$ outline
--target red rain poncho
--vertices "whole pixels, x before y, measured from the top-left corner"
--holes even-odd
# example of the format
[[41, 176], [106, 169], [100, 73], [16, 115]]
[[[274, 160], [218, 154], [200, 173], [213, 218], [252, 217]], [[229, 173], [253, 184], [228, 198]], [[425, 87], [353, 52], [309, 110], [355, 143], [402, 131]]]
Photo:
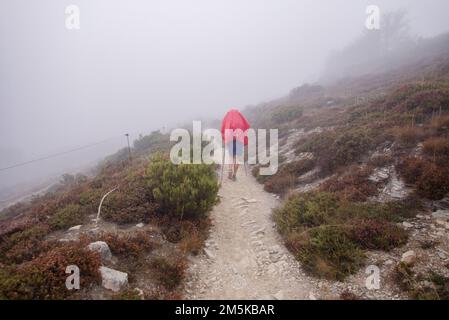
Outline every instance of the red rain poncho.
[[242, 142], [246, 145], [248, 144], [248, 140], [246, 132], [250, 127], [249, 123], [243, 115], [239, 111], [235, 109], [231, 109], [227, 113], [223, 119], [221, 129], [221, 134], [225, 145], [230, 141], [235, 140]]

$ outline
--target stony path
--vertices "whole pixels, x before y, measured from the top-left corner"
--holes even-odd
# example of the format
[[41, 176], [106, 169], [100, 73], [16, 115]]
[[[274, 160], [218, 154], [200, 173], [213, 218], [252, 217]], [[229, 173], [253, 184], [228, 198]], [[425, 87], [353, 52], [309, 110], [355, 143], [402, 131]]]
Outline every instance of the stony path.
[[211, 215], [213, 226], [203, 254], [192, 258], [185, 289], [185, 299], [305, 299], [314, 298], [312, 284], [300, 269], [299, 264], [283, 245], [271, 219], [271, 210], [278, 205], [278, 200], [270, 194], [266, 193], [250, 174], [245, 175], [244, 169], [240, 171], [236, 182], [224, 178], [219, 194], [222, 200], [214, 209]]

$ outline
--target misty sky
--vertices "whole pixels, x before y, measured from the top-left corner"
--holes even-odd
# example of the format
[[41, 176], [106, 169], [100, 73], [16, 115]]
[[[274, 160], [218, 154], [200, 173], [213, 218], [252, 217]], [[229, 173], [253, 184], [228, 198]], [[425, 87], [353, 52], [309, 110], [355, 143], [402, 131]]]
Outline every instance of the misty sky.
[[[332, 50], [341, 49], [363, 31], [366, 5], [375, 4], [385, 11], [407, 8], [413, 34], [430, 36], [449, 30], [449, 2], [445, 0], [414, 1], [314, 0], [143, 0], [69, 0], [0, 0], [0, 147], [2, 159], [9, 159], [4, 153], [18, 154], [11, 159], [20, 161], [130, 132], [144, 132], [198, 117], [220, 117], [230, 106], [239, 108], [286, 94], [291, 88], [317, 79], [327, 56]], [[70, 4], [77, 4], [81, 11], [81, 30], [67, 30], [65, 26], [65, 7]]]

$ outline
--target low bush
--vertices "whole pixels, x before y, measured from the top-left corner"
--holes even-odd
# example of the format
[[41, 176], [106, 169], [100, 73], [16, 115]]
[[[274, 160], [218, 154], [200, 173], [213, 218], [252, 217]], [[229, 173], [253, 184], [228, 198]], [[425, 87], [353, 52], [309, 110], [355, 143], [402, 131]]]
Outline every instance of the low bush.
[[414, 126], [416, 127], [398, 127], [393, 129], [392, 132], [395, 137], [396, 141], [403, 147], [414, 147], [416, 146], [418, 142], [422, 141], [425, 137], [425, 132], [423, 128]]
[[160, 205], [160, 213], [172, 215], [181, 219], [185, 218], [204, 218], [216, 202], [217, 198], [218, 187], [216, 177], [213, 166], [203, 164], [193, 165], [184, 164], [176, 165], [168, 160], [161, 157], [157, 157], [152, 160], [147, 170], [148, 185], [156, 202]]
[[155, 277], [158, 282], [168, 290], [172, 290], [176, 288], [182, 281], [185, 275], [185, 270], [187, 265], [185, 260], [181, 257], [156, 257], [151, 263], [152, 270]]
[[449, 130], [449, 115], [444, 115], [434, 119], [432, 123], [432, 127], [436, 128], [439, 132], [448, 132]]
[[422, 173], [418, 178], [416, 182], [417, 193], [421, 196], [431, 200], [439, 200], [443, 198], [449, 191], [449, 172], [448, 168], [440, 167], [435, 164], [431, 163], [427, 163]]
[[331, 222], [332, 216], [333, 218], [339, 205], [337, 197], [333, 194], [321, 192], [320, 193], [293, 194], [283, 206], [274, 210], [273, 217], [279, 230], [283, 234], [285, 234], [296, 231], [301, 231], [305, 228], [310, 227], [314, 227]]
[[110, 248], [111, 252], [115, 255], [128, 259], [137, 258], [143, 255], [143, 254], [151, 252], [157, 245], [145, 231], [138, 231], [131, 234], [129, 233], [115, 233], [111, 232], [107, 233], [102, 233], [94, 238], [98, 241], [103, 241], [107, 243]]
[[347, 232], [343, 228], [335, 226], [323, 226], [310, 229], [304, 243], [300, 248], [297, 254], [298, 259], [302, 262], [305, 270], [317, 276], [329, 279], [335, 279], [341, 281], [347, 276], [356, 272], [363, 264], [365, 256], [363, 252], [351, 240], [347, 235]]
[[303, 108], [299, 106], [293, 105], [289, 106], [281, 106], [274, 109], [271, 115], [271, 118], [274, 123], [278, 125], [283, 123], [292, 121], [299, 118], [303, 115]]
[[49, 220], [49, 224], [53, 230], [66, 229], [76, 225], [83, 224], [86, 218], [86, 213], [84, 210], [84, 208], [77, 204], [70, 204], [65, 207], [54, 214]]
[[271, 193], [275, 193], [280, 195], [284, 195], [287, 191], [294, 187], [296, 182], [296, 177], [293, 175], [287, 172], [283, 172], [272, 176], [265, 181], [264, 186], [264, 190]]
[[349, 172], [339, 176], [332, 177], [323, 183], [320, 187], [321, 191], [336, 193], [340, 198], [350, 201], [359, 202], [365, 201], [370, 197], [377, 195], [378, 189], [375, 182], [368, 180], [372, 172], [372, 167], [365, 167], [361, 168], [357, 167], [351, 167], [346, 170]]
[[13, 263], [18, 264], [32, 259], [41, 253], [46, 251], [52, 247], [52, 243], [44, 240], [45, 236], [50, 232], [50, 228], [44, 224], [40, 224], [8, 235], [4, 235], [0, 237], [0, 262], [7, 264]]
[[71, 244], [61, 247], [57, 247], [39, 256], [35, 259], [15, 267], [8, 267], [0, 270], [0, 299], [63, 299], [68, 297], [73, 294], [75, 290], [68, 290], [66, 287], [66, 267], [70, 265], [75, 265], [79, 267], [81, 276], [80, 283], [80, 288], [88, 288], [91, 284], [98, 283], [100, 279], [99, 268], [101, 264], [101, 259], [98, 253], [92, 252], [86, 249], [84, 245], [76, 244]]
[[182, 221], [181, 226], [180, 238], [179, 243], [179, 248], [185, 253], [190, 253], [195, 255], [199, 254], [203, 247], [204, 243], [208, 236], [208, 232], [210, 225], [210, 219], [204, 219], [197, 221], [193, 222], [189, 221]]
[[415, 184], [422, 173], [425, 166], [425, 161], [419, 158], [415, 157], [407, 157], [400, 160], [398, 164], [396, 165], [396, 169], [405, 181], [406, 183], [411, 184]]
[[278, 171], [281, 173], [285, 172], [291, 174], [296, 177], [298, 177], [312, 170], [315, 166], [315, 161], [312, 159], [303, 159], [301, 160], [294, 161], [286, 164]]
[[102, 212], [102, 217], [106, 220], [122, 224], [131, 223], [146, 222], [156, 213], [158, 206], [155, 202], [151, 193], [148, 189], [146, 180], [143, 176], [133, 175], [126, 179], [126, 184], [122, 185], [119, 189], [107, 197], [103, 205]]
[[441, 200], [449, 191], [449, 181], [447, 178], [449, 175], [449, 168], [447, 164], [441, 165], [429, 160], [410, 157], [402, 160], [399, 163], [396, 167], [398, 171], [407, 183], [415, 185], [417, 194], [422, 197], [432, 200]]
[[429, 271], [428, 274], [417, 274], [407, 265], [403, 263], [398, 263], [393, 274], [393, 279], [400, 288], [408, 294], [411, 299], [420, 300], [449, 300], [449, 278], [441, 275], [433, 271]]
[[[412, 210], [406, 205], [406, 201], [385, 203], [370, 203], [350, 202], [333, 193], [321, 192], [292, 194], [282, 207], [275, 209], [273, 213], [273, 218], [279, 231], [284, 238], [287, 248], [305, 265], [305, 269], [315, 275], [328, 278], [341, 280], [346, 276], [356, 271], [363, 261], [363, 249], [388, 250], [403, 245], [407, 240], [407, 233], [401, 228], [392, 223], [411, 215], [417, 210]], [[414, 206], [416, 202], [410, 201], [410, 205]]]
[[442, 158], [447, 160], [449, 157], [449, 138], [443, 137], [432, 137], [434, 138], [430, 138], [423, 142], [423, 152], [427, 155], [434, 158], [434, 159], [438, 159]]
[[355, 163], [361, 159], [367, 152], [375, 147], [378, 139], [373, 137], [380, 135], [373, 130], [362, 127], [357, 128], [343, 128], [338, 131], [327, 131], [317, 134], [311, 135], [297, 142], [296, 147], [296, 153], [307, 152], [313, 153], [317, 165], [321, 168], [322, 174], [328, 174], [334, 172], [337, 168]]
[[350, 223], [349, 236], [352, 240], [363, 249], [380, 250], [387, 251], [403, 245], [407, 242], [408, 236], [404, 229], [401, 228], [384, 220], [378, 219], [362, 219], [360, 220], [355, 220]]
[[261, 166], [257, 165], [253, 167], [251, 171], [253, 176], [254, 176], [259, 183], [263, 184], [272, 176], [268, 175], [260, 175], [260, 167]]

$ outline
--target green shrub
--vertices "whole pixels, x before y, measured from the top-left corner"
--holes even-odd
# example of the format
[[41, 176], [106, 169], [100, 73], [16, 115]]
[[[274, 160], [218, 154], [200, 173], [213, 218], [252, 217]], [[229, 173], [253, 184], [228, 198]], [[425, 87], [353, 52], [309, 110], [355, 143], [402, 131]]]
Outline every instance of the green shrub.
[[377, 140], [373, 138], [380, 133], [363, 127], [356, 128], [342, 128], [338, 130], [331, 131], [327, 131], [317, 134], [311, 135], [297, 142], [296, 147], [296, 153], [307, 152], [312, 152], [318, 166], [320, 167], [323, 174], [328, 174], [333, 172], [339, 167], [349, 165], [360, 160], [367, 152], [375, 147]]
[[55, 215], [50, 218], [49, 223], [53, 230], [61, 229], [66, 229], [75, 225], [81, 224], [85, 221], [86, 213], [83, 208], [79, 205], [75, 204], [70, 204], [55, 213]]
[[147, 171], [148, 185], [154, 197], [155, 201], [159, 204], [161, 212], [182, 218], [200, 218], [204, 217], [217, 201], [218, 186], [213, 166], [202, 164], [184, 164], [176, 165], [165, 159], [159, 157], [152, 160]]
[[101, 264], [101, 259], [98, 253], [91, 252], [78, 243], [55, 248], [43, 254], [31, 261], [19, 266], [0, 269], [0, 299], [63, 299], [73, 294], [77, 290], [68, 290], [65, 283], [67, 278], [66, 267], [70, 265], [75, 265], [79, 267], [80, 271], [80, 288], [87, 288], [94, 283], [98, 283], [100, 279], [99, 271], [98, 270]]
[[142, 176], [133, 174], [125, 180], [127, 183], [122, 185], [118, 190], [109, 195], [104, 202], [102, 210], [102, 217], [106, 220], [120, 224], [144, 222], [148, 222], [150, 217], [154, 216], [158, 206], [155, 202], [150, 190], [148, 189], [146, 179]]
[[363, 252], [351, 240], [347, 235], [347, 232], [343, 228], [334, 226], [322, 226], [308, 230], [308, 238], [301, 247], [297, 254], [298, 258], [303, 264], [305, 270], [317, 276], [329, 279], [335, 279], [341, 281], [347, 276], [356, 272], [363, 264], [365, 256]]
[[282, 106], [278, 107], [272, 112], [271, 117], [272, 121], [276, 124], [280, 124], [294, 120], [301, 117], [303, 114], [303, 108], [299, 106], [291, 105], [293, 106]]
[[284, 234], [295, 231], [302, 230], [306, 227], [315, 227], [330, 222], [332, 218], [335, 214], [338, 207], [338, 201], [336, 196], [329, 193], [306, 193], [292, 195], [284, 205], [280, 208], [275, 209], [273, 216], [278, 228], [282, 234]]
[[[273, 218], [279, 231], [284, 238], [287, 248], [303, 263], [306, 270], [317, 276], [341, 280], [346, 276], [356, 271], [363, 261], [363, 249], [388, 250], [404, 244], [407, 240], [407, 234], [403, 229], [392, 223], [415, 214], [419, 206], [413, 199], [382, 204], [378, 203], [366, 203], [352, 202], [339, 198], [335, 193], [317, 192], [294, 194], [285, 202], [283, 206], [274, 210]], [[417, 208], [411, 210], [410, 206]]]

